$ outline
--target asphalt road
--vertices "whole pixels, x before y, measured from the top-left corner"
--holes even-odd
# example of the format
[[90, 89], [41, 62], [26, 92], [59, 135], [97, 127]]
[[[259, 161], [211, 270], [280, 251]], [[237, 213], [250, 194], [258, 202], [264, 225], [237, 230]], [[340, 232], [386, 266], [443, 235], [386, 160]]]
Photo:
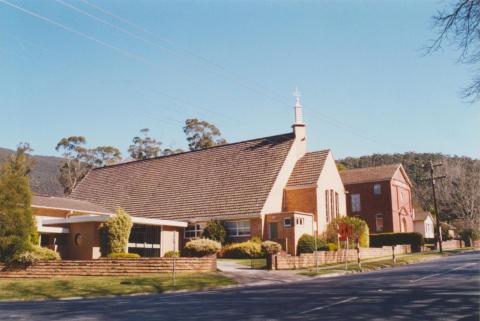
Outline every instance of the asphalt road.
[[477, 251], [440, 259], [425, 263], [372, 272], [339, 277], [316, 279], [300, 282], [203, 292], [77, 300], [73, 301], [57, 301], [0, 303], [0, 320], [7, 320], [204, 320], [388, 320], [480, 320], [480, 252]]

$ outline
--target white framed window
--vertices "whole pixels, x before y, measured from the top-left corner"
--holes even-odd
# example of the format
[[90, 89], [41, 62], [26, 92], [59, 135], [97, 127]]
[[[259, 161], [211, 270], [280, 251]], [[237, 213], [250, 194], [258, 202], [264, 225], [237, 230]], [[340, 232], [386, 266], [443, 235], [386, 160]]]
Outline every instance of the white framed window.
[[381, 184], [380, 184], [377, 183], [373, 185], [373, 194], [376, 195], [381, 195]]
[[184, 237], [187, 238], [198, 238], [202, 235], [205, 224], [201, 223], [197, 223], [195, 224], [188, 224], [184, 231]]
[[339, 211], [339, 195], [336, 191], [335, 194], [335, 217], [338, 218], [340, 216]]
[[329, 223], [330, 221], [330, 212], [329, 195], [329, 191], [327, 190], [325, 190], [325, 197], [326, 213], [326, 222]]
[[250, 236], [251, 232], [251, 227], [250, 220], [240, 220], [238, 221], [228, 221], [224, 222], [224, 225], [229, 237], [237, 237]]
[[303, 226], [304, 224], [304, 218], [296, 218], [295, 223], [297, 226]]
[[351, 204], [352, 212], [360, 212], [361, 210], [361, 203], [360, 194], [351, 194]]
[[375, 217], [376, 221], [376, 232], [383, 232], [384, 227], [383, 224], [383, 214], [380, 213], [375, 215], [377, 216]]
[[289, 216], [288, 218], [285, 218], [284, 221], [284, 227], [291, 227], [292, 225], [292, 220]]

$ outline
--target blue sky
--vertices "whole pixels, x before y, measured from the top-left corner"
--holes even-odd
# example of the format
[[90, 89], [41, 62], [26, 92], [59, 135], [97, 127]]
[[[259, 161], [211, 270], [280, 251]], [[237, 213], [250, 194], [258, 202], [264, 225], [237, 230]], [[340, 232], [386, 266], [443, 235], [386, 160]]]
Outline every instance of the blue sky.
[[[470, 67], [456, 64], [457, 52], [450, 48], [425, 57], [422, 50], [435, 35], [431, 28], [431, 16], [445, 5], [442, 1], [130, 1], [8, 0], [13, 5], [49, 19], [50, 23], [7, 5], [0, 0], [0, 147], [14, 148], [19, 141], [29, 141], [37, 154], [56, 155], [54, 147], [60, 138], [71, 135], [85, 135], [90, 146], [111, 145], [121, 148], [125, 157], [128, 145], [141, 128], [150, 128], [152, 135], [163, 142], [163, 147], [187, 147], [182, 129], [185, 118], [196, 117], [215, 123], [228, 141], [232, 142], [288, 132], [293, 121], [293, 89], [298, 86], [301, 92], [310, 151], [331, 147], [336, 158], [369, 154], [412, 151], [446, 153], [480, 158], [480, 107], [462, 101], [458, 92], [471, 81]], [[91, 14], [107, 23], [102, 23], [84, 14]], [[109, 16], [106, 12], [114, 14], [122, 20]], [[74, 11], [67, 4], [85, 12]], [[102, 12], [87, 4], [99, 6]]]

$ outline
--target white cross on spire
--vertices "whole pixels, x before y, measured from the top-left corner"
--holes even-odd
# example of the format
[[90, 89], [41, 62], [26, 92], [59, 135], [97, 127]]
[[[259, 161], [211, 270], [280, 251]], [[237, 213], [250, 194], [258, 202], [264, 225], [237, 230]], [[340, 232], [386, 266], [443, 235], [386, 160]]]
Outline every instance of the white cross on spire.
[[296, 87], [294, 92], [293, 95], [296, 99], [296, 105], [297, 105], [301, 106], [300, 102], [301, 94], [298, 89], [298, 87]]
[[294, 92], [293, 95], [296, 99], [296, 102], [294, 107], [295, 115], [295, 123], [293, 124], [299, 125], [303, 125], [302, 106], [300, 102], [300, 99], [301, 95], [298, 89], [298, 87], [296, 87]]

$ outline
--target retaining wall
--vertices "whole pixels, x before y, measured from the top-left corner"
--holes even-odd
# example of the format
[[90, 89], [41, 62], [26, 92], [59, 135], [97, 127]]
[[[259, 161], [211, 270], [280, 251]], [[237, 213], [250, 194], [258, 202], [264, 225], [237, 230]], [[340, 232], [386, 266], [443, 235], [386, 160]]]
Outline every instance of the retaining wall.
[[[306, 268], [315, 266], [316, 262], [315, 253], [305, 253], [298, 256], [291, 256], [281, 253], [272, 257], [270, 268], [279, 270], [288, 269], [295, 269]], [[317, 252], [317, 259], [319, 265], [345, 262], [345, 253], [348, 261], [357, 261], [357, 252], [354, 248], [349, 250], [327, 251], [321, 251]], [[385, 247], [381, 248], [360, 248], [360, 259], [366, 259], [392, 255], [392, 247]], [[401, 254], [410, 253], [410, 246], [395, 246], [395, 254]]]
[[217, 265], [216, 256], [211, 257], [197, 258], [145, 258], [127, 259], [129, 258], [115, 259], [77, 260], [41, 261], [25, 268], [0, 266], [0, 278], [48, 278], [60, 276], [117, 276], [172, 272], [175, 263], [175, 272], [212, 272], [217, 270]]

